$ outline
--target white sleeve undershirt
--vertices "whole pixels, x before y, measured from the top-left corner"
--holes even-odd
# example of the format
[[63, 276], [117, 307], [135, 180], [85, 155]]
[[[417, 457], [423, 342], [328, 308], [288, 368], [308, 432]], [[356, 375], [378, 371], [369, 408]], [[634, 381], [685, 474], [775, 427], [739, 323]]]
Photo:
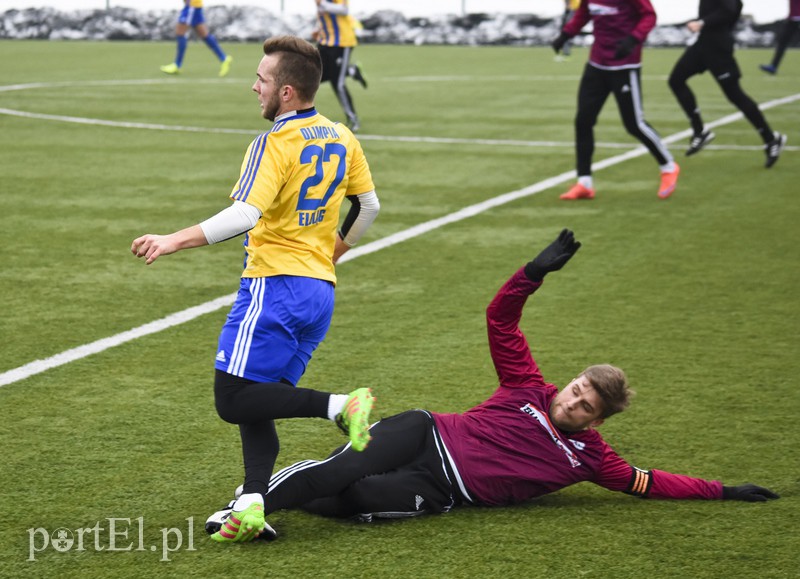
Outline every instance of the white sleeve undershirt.
[[240, 201], [234, 201], [232, 205], [199, 224], [209, 245], [232, 238], [253, 228], [262, 215], [260, 210], [254, 206]]
[[359, 213], [346, 235], [344, 236], [343, 241], [348, 247], [353, 247], [374, 221], [380, 209], [380, 202], [374, 190], [356, 196], [360, 204]]
[[348, 6], [346, 3], [342, 4], [338, 4], [326, 0], [322, 0], [318, 6], [318, 9], [329, 14], [346, 15], [348, 14]]
[[[261, 210], [247, 203], [235, 200], [232, 205], [199, 224], [209, 245], [229, 239], [252, 229], [261, 217]], [[354, 246], [374, 221], [380, 209], [380, 202], [374, 190], [369, 192], [357, 195], [360, 206], [358, 215], [343, 239], [344, 243], [350, 247]]]

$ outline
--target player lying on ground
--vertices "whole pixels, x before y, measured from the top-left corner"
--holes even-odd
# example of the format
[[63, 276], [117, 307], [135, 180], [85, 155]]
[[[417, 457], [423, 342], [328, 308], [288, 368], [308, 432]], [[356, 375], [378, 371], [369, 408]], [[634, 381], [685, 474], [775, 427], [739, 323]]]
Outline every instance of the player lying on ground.
[[[414, 409], [379, 421], [371, 427], [372, 443], [364, 452], [355, 452], [349, 444], [337, 450], [325, 461], [305, 460], [273, 474], [264, 506], [266, 515], [281, 509], [299, 508], [325, 516], [346, 517], [360, 516], [364, 520], [442, 513], [462, 504], [493, 506], [518, 503], [553, 492], [578, 482], [589, 481], [605, 488], [640, 497], [663, 499], [727, 499], [759, 502], [778, 498], [777, 494], [756, 485], [724, 486], [720, 483], [662, 471], [637, 469], [618, 455], [595, 429], [608, 417], [628, 407], [630, 393], [624, 371], [610, 365], [590, 366], [559, 392], [556, 386], [545, 382], [518, 325], [528, 297], [540, 287], [545, 274], [560, 269], [580, 247], [570, 231], [564, 229], [558, 239], [517, 272], [502, 287], [486, 310], [490, 351], [501, 384], [489, 399], [462, 414], [443, 414]], [[206, 529], [213, 533], [221, 526], [233, 524], [224, 509], [209, 517]], [[262, 538], [275, 538], [275, 532], [267, 526]]]

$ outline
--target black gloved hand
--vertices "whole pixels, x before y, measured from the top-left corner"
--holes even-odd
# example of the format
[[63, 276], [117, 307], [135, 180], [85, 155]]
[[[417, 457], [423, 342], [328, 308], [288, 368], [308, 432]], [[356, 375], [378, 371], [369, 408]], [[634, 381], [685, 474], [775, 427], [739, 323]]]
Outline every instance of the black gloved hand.
[[547, 247], [535, 258], [525, 266], [525, 274], [532, 281], [541, 281], [546, 274], [550, 272], [560, 270], [581, 246], [580, 242], [575, 241], [573, 232], [565, 228], [559, 235], [558, 238]]
[[617, 45], [616, 51], [614, 55], [614, 59], [621, 59], [626, 57], [630, 55], [633, 51], [636, 46], [639, 42], [634, 36], [628, 35], [618, 42]]
[[561, 32], [560, 35], [551, 42], [551, 46], [557, 55], [562, 49], [565, 43], [569, 40], [569, 36], [563, 32]]
[[779, 495], [763, 487], [748, 483], [740, 486], [723, 486], [722, 490], [723, 500], [737, 500], [749, 502], [761, 502], [773, 499], [779, 499]]

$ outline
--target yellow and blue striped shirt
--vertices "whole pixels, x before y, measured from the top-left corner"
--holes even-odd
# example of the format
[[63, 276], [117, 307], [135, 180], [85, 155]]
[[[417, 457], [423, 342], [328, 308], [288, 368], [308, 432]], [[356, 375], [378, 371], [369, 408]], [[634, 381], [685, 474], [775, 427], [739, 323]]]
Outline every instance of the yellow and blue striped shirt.
[[[320, 45], [340, 47], [353, 47], [358, 44], [353, 24], [353, 18], [348, 14], [330, 14], [319, 10], [318, 17], [320, 35], [318, 41]], [[331, 3], [348, 6], [348, 0], [327, 0]]]
[[242, 201], [257, 207], [263, 216], [247, 234], [245, 242], [247, 256], [243, 277], [249, 278], [288, 275], [309, 277], [336, 282], [335, 272], [332, 260], [341, 204], [345, 196], [357, 195], [374, 190], [371, 174], [360, 143], [349, 129], [322, 116], [314, 108], [277, 120], [271, 131], [256, 138], [249, 147], [241, 168], [241, 175], [230, 196], [234, 200]]

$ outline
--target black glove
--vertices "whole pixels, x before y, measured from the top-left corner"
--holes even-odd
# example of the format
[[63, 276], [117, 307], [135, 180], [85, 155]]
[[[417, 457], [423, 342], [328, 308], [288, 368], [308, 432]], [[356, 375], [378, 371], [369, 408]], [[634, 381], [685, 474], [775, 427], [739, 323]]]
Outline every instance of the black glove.
[[575, 241], [573, 232], [565, 228], [554, 241], [535, 258], [525, 266], [525, 274], [531, 281], [540, 282], [546, 274], [550, 272], [560, 270], [581, 246], [580, 242]]
[[740, 486], [723, 486], [722, 490], [723, 500], [737, 500], [749, 502], [762, 502], [767, 500], [780, 498], [779, 495], [763, 487], [748, 483]]
[[618, 42], [617, 45], [616, 51], [614, 55], [614, 59], [621, 59], [626, 57], [630, 55], [633, 51], [636, 46], [639, 42], [634, 36], [628, 35]]
[[551, 42], [551, 45], [556, 54], [560, 52], [564, 45], [570, 38], [568, 35], [563, 32], [561, 32], [559, 36]]

